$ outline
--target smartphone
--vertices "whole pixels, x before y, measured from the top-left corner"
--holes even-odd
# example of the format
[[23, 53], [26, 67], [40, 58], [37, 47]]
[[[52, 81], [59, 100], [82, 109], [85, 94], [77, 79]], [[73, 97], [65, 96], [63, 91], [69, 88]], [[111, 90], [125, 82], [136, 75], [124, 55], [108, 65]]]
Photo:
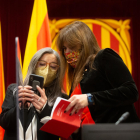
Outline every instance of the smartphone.
[[32, 86], [32, 90], [38, 95], [40, 96], [40, 94], [36, 87], [37, 85], [41, 88], [43, 88], [44, 78], [44, 77], [38, 75], [32, 74], [31, 74], [29, 78], [29, 85]]

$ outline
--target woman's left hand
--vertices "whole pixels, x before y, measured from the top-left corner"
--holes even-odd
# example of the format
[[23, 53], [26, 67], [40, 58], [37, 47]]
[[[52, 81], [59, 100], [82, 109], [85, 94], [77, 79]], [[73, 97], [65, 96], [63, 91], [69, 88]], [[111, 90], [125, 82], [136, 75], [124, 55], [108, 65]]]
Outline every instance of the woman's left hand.
[[67, 112], [69, 109], [73, 107], [72, 111], [71, 111], [70, 115], [74, 115], [73, 114], [78, 112], [80, 109], [85, 107], [89, 105], [88, 104], [87, 95], [85, 94], [81, 94], [83, 95], [73, 95], [68, 101], [72, 102], [68, 105], [68, 106], [65, 111]]
[[45, 89], [41, 89], [38, 85], [37, 88], [38, 92], [39, 90], [40, 96], [38, 96], [38, 95], [34, 93], [34, 95], [32, 99], [33, 99], [32, 102], [33, 105], [36, 109], [41, 110], [46, 103], [47, 102], [47, 98], [45, 93]]

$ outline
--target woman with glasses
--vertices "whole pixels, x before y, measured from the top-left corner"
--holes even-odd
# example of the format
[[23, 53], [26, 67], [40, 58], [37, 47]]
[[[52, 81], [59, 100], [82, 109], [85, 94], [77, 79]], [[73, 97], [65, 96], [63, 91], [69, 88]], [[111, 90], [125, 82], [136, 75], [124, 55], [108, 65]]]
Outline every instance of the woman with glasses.
[[[32, 58], [29, 65], [27, 75], [24, 81], [23, 86], [21, 82], [19, 87], [18, 85], [19, 108], [20, 115], [19, 124], [19, 139], [21, 140], [25, 139], [26, 140], [59, 140], [59, 137], [40, 130], [39, 130], [43, 125], [40, 121], [43, 117], [48, 116], [50, 116], [53, 105], [57, 97], [60, 97], [68, 99], [67, 95], [61, 92], [60, 84], [59, 80], [60, 74], [60, 61], [59, 54], [55, 51], [52, 49], [48, 47], [40, 50], [36, 52], [34, 56]], [[17, 139], [16, 132], [16, 104], [14, 95], [14, 91], [16, 91], [16, 84], [11, 84], [8, 88], [6, 94], [6, 96], [4, 102], [2, 106], [2, 112], [0, 116], [0, 122], [1, 126], [5, 129], [5, 133], [4, 140], [15, 140]], [[43, 89], [41, 89], [38, 85], [37, 90], [39, 91], [40, 95], [41, 96], [39, 96], [32, 91], [32, 87], [28, 85], [29, 81], [30, 74], [34, 74], [36, 75], [43, 76], [44, 80]], [[19, 77], [21, 77], [21, 73], [20, 72]], [[20, 110], [24, 110], [24, 114], [22, 111]]]

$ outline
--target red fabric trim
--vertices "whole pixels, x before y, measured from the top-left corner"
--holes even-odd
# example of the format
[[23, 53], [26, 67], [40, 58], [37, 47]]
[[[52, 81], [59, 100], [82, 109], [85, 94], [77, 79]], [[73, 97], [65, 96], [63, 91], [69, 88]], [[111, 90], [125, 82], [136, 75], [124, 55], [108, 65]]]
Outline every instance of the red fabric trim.
[[[94, 120], [92, 118], [88, 107], [86, 107], [83, 112], [82, 115], [82, 124], [95, 124]], [[77, 87], [76, 85], [76, 87], [73, 92], [72, 91], [71, 97], [74, 95], [78, 95], [82, 94], [81, 88], [79, 83]]]

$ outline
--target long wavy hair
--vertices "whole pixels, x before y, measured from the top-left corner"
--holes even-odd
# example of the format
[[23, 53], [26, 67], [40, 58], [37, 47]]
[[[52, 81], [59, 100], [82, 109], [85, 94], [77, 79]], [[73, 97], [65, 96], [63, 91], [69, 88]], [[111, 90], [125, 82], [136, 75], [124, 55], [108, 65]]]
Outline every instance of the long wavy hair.
[[[29, 81], [30, 74], [35, 74], [35, 71], [36, 65], [38, 61], [43, 55], [47, 53], [50, 54], [54, 54], [56, 56], [59, 67], [60, 65], [60, 57], [58, 53], [52, 49], [48, 47], [41, 49], [35, 53], [31, 60], [29, 65], [28, 68], [27, 74], [25, 79], [23, 85], [28, 85]], [[53, 105], [55, 101], [58, 96], [61, 96], [62, 92], [61, 94], [60, 79], [60, 68], [61, 70], [60, 66], [58, 70], [57, 69], [57, 74], [55, 80], [52, 82], [51, 86], [48, 87], [44, 87], [45, 89], [46, 94], [48, 99], [48, 103], [49, 105]]]
[[[97, 41], [94, 35], [88, 26], [84, 23], [80, 21], [76, 21], [64, 27], [60, 32], [57, 39], [56, 44], [58, 47], [60, 52], [61, 64], [61, 68], [62, 70], [60, 74], [61, 86], [62, 86], [65, 72], [69, 73], [68, 74], [68, 79], [70, 88], [72, 85], [72, 89], [74, 89], [80, 82], [82, 78], [85, 66], [85, 65], [89, 65], [91, 70], [92, 68], [94, 59], [96, 55], [99, 51], [100, 49], [98, 45]], [[71, 47], [81, 46], [81, 50], [79, 58], [75, 69], [70, 66], [66, 61], [64, 53], [64, 43], [66, 43]]]

